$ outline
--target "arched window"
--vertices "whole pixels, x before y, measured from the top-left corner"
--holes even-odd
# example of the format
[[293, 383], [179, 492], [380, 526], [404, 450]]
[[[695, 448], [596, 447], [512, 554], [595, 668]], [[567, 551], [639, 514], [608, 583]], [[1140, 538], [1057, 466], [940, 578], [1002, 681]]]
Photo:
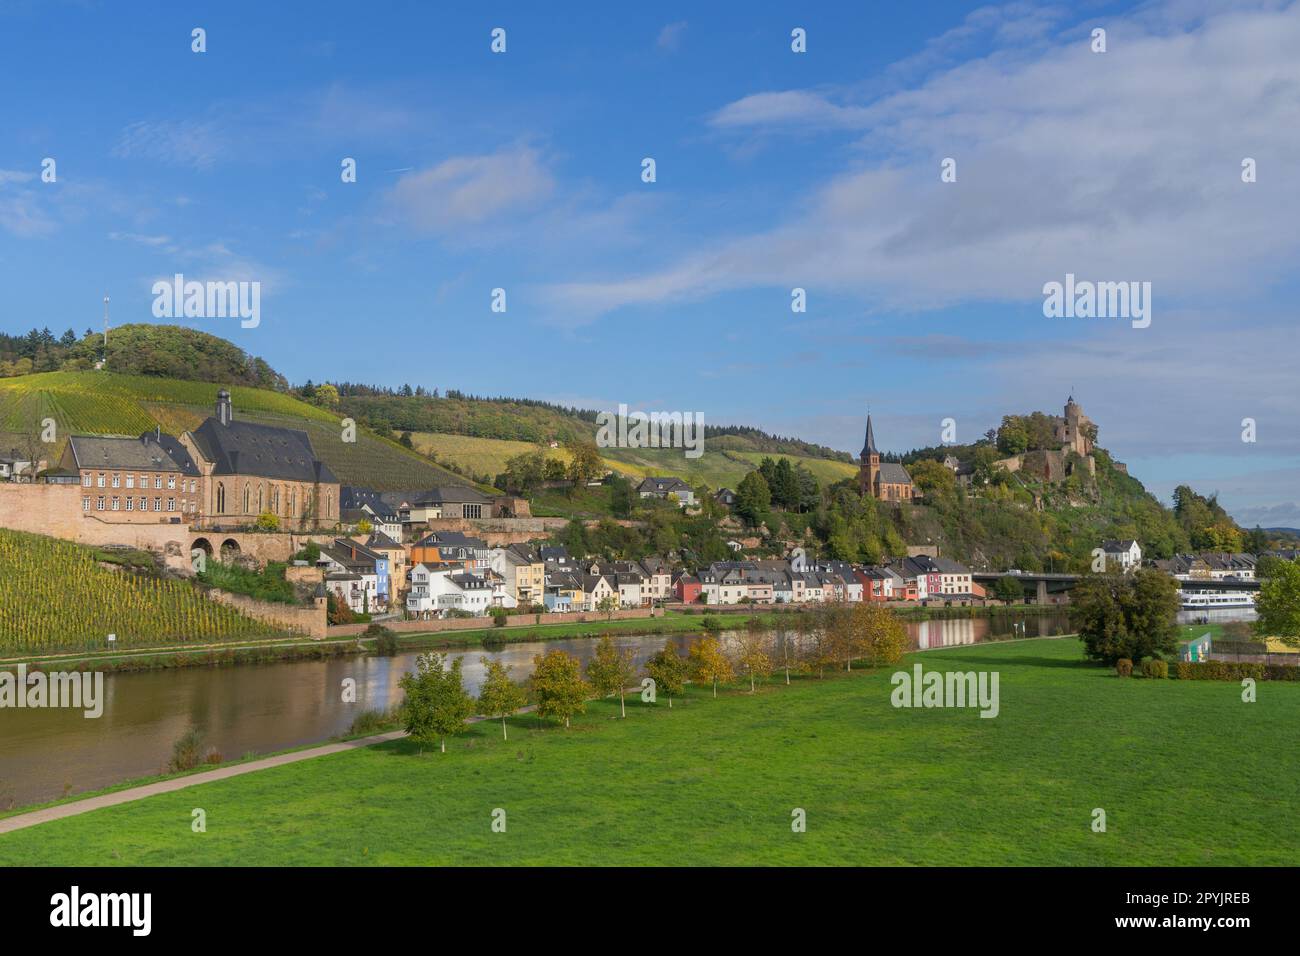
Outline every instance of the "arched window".
[[290, 507], [289, 512], [290, 516], [295, 516], [297, 513], [297, 489], [295, 485], [291, 490]]
[[218, 481], [216, 496], [216, 510], [219, 515], [225, 513], [225, 492], [224, 483]]
[[265, 486], [259, 486], [258, 493], [257, 511], [260, 515], [264, 509]]
[[245, 483], [243, 491], [243, 510], [244, 514], [249, 514], [250, 496], [250, 490], [249, 485]]
[[326, 499], [326, 504], [325, 517], [329, 518], [332, 514], [332, 492], [327, 492]]

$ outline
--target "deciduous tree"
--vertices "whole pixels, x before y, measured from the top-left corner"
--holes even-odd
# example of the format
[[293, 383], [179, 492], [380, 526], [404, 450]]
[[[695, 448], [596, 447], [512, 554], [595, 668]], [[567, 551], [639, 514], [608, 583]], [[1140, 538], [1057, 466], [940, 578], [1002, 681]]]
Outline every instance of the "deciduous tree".
[[416, 674], [406, 673], [400, 683], [406, 695], [404, 707], [407, 731], [417, 742], [430, 744], [439, 738], [441, 751], [445, 754], [445, 740], [447, 735], [459, 732], [474, 711], [474, 703], [463, 687], [460, 659], [453, 660], [448, 667], [446, 655], [431, 653], [418, 656]]
[[577, 658], [563, 651], [556, 649], [534, 657], [534, 669], [531, 682], [537, 701], [537, 712], [540, 717], [555, 717], [563, 720], [565, 728], [569, 728], [572, 715], [585, 712], [585, 702], [589, 697], [591, 688], [581, 677], [581, 665]]
[[480, 659], [486, 670], [485, 676], [478, 700], [480, 711], [484, 716], [501, 718], [503, 733], [503, 740], [508, 740], [506, 719], [524, 705], [526, 696], [524, 688], [510, 679], [509, 673], [511, 668], [500, 661], [482, 657]]
[[614, 645], [611, 636], [606, 634], [601, 637], [594, 655], [587, 663], [587, 679], [598, 692], [605, 696], [611, 696], [615, 694], [619, 695], [621, 716], [626, 718], [625, 699], [625, 688], [637, 676], [632, 651], [619, 652]]

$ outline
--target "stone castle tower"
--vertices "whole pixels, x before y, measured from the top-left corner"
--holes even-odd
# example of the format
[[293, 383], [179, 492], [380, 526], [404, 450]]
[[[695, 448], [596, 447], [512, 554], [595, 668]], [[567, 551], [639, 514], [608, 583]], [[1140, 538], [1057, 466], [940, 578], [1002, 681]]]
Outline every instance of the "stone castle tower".
[[1095, 426], [1070, 395], [1064, 408], [1064, 416], [1055, 420], [1055, 436], [1064, 449], [1072, 450], [1084, 458], [1093, 451], [1093, 443], [1091, 437]]

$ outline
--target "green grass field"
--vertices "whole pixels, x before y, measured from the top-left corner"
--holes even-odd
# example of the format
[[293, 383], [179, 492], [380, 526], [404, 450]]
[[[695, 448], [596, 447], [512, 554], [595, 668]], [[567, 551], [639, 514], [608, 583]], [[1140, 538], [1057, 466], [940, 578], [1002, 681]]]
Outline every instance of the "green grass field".
[[[1293, 865], [1300, 842], [1300, 821], [1289, 810], [1300, 798], [1300, 757], [1294, 745], [1300, 696], [1297, 684], [1261, 683], [1258, 703], [1244, 704], [1235, 683], [1126, 680], [1082, 660], [1077, 639], [1055, 639], [952, 648], [913, 656], [929, 670], [992, 670], [1000, 673], [1000, 716], [982, 720], [974, 710], [909, 710], [890, 706], [890, 670], [763, 685], [755, 697], [733, 688], [716, 700], [695, 688], [671, 710], [630, 699], [628, 720], [616, 720], [617, 704], [600, 701], [569, 731], [537, 727], [535, 717], [515, 718], [509, 743], [501, 743], [499, 723], [482, 724], [451, 742], [446, 756], [401, 741], [264, 771], [0, 836], [0, 865], [237, 864], [251, 865], [508, 864], [644, 865], [729, 864]], [[206, 810], [208, 832], [191, 833], [191, 809]], [[493, 833], [490, 826], [493, 809], [506, 809], [507, 832]], [[792, 809], [807, 811], [807, 833], [791, 832]], [[1107, 833], [1091, 831], [1094, 807], [1107, 811]]]

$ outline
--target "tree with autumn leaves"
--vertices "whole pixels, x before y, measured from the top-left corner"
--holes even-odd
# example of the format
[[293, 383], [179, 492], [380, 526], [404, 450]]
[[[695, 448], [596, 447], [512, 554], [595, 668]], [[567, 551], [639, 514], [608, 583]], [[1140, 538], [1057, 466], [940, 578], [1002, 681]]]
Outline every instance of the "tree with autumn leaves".
[[538, 716], [562, 719], [566, 728], [570, 726], [571, 716], [585, 712], [585, 703], [591, 693], [591, 686], [582, 678], [581, 665], [577, 658], [560, 650], [556, 649], [534, 657], [534, 671], [530, 681], [537, 703]]
[[508, 740], [506, 719], [524, 706], [526, 698], [524, 688], [510, 679], [509, 673], [511, 668], [499, 661], [481, 657], [481, 662], [485, 668], [485, 676], [478, 700], [480, 712], [485, 716], [502, 719], [503, 740]]
[[604, 696], [618, 695], [620, 703], [621, 717], [626, 718], [625, 691], [628, 685], [635, 679], [637, 672], [632, 651], [621, 652], [616, 649], [610, 636], [606, 634], [601, 637], [594, 656], [587, 663], [587, 678], [591, 685]]

